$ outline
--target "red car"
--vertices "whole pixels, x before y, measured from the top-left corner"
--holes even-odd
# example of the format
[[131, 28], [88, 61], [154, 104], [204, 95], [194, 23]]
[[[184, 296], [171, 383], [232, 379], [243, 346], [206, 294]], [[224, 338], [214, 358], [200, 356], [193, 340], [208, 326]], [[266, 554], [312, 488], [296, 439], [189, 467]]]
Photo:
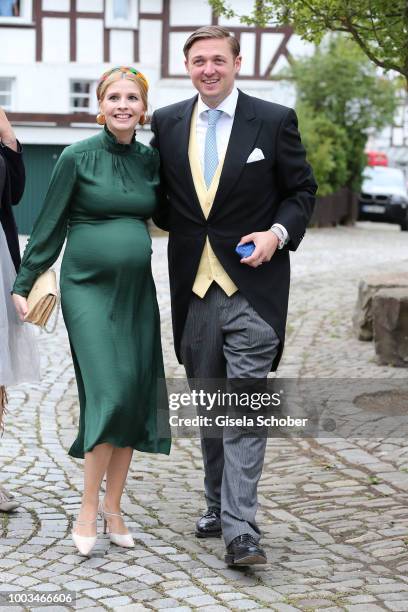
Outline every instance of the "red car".
[[388, 166], [388, 158], [386, 154], [382, 152], [374, 151], [368, 151], [367, 153], [366, 151], [367, 159], [367, 165], [370, 166]]

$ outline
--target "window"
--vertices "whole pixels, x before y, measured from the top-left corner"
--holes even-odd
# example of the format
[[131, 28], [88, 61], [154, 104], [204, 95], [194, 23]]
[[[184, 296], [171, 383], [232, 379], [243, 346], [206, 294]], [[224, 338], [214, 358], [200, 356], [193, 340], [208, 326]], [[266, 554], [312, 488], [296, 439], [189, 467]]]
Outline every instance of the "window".
[[114, 0], [113, 3], [113, 16], [115, 20], [120, 19], [129, 19], [129, 0]]
[[80, 79], [71, 81], [70, 86], [70, 113], [83, 113], [96, 114], [98, 110], [96, 95], [96, 81], [93, 81]]
[[0, 77], [0, 106], [6, 111], [12, 111], [12, 100], [13, 80], [12, 78], [4, 77]]
[[9, 23], [14, 25], [19, 22], [30, 23], [32, 18], [32, 0], [0, 0], [0, 23]]
[[20, 17], [20, 2], [13, 0], [0, 0], [0, 16], [7, 17]]
[[138, 0], [106, 0], [106, 14], [105, 12], [106, 27], [111, 28], [116, 28], [137, 29], [138, 25]]

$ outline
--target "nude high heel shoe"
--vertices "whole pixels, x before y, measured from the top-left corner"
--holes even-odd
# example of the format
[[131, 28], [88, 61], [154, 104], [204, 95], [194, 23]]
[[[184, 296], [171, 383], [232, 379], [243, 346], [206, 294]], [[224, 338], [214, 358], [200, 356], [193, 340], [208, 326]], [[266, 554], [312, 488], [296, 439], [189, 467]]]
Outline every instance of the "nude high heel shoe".
[[[77, 534], [72, 531], [71, 535], [74, 543], [80, 553], [85, 556], [89, 556], [97, 541], [97, 536], [81, 536]], [[76, 521], [75, 525], [87, 525], [96, 524], [97, 520], [96, 519], [91, 521]]]
[[119, 534], [113, 533], [108, 530], [108, 526], [107, 517], [112, 516], [116, 516], [121, 517], [121, 514], [108, 512], [104, 508], [102, 502], [101, 502], [99, 507], [99, 511], [103, 519], [104, 523], [104, 534], [108, 534], [111, 542], [119, 546], [127, 548], [132, 548], [135, 546], [133, 538], [130, 533], [126, 534]]

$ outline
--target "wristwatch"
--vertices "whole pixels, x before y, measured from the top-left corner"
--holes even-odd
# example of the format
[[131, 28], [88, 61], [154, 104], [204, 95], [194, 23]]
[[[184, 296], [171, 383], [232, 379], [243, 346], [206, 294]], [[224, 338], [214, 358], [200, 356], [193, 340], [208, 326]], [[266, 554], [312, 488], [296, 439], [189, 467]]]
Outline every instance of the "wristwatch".
[[270, 231], [274, 233], [278, 239], [278, 249], [281, 250], [285, 245], [285, 239], [284, 235], [282, 231], [279, 227], [275, 226], [270, 227]]

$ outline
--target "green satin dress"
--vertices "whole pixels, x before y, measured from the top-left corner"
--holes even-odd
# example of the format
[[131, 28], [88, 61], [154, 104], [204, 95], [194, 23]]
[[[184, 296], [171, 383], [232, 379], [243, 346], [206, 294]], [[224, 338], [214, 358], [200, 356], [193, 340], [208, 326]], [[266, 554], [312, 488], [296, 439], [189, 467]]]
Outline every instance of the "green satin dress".
[[157, 382], [164, 379], [159, 313], [151, 267], [151, 240], [146, 223], [156, 207], [159, 178], [159, 159], [157, 151], [135, 141], [128, 145], [119, 144], [106, 127], [95, 136], [65, 148], [55, 167], [45, 201], [28, 243], [13, 291], [26, 297], [36, 278], [56, 261], [67, 236], [67, 243], [62, 262], [60, 283], [62, 311], [69, 337], [77, 382], [80, 404], [79, 433], [69, 452], [71, 456], [81, 458], [98, 444], [109, 443], [116, 447], [131, 447], [140, 451], [170, 453], [170, 444], [162, 393]]

